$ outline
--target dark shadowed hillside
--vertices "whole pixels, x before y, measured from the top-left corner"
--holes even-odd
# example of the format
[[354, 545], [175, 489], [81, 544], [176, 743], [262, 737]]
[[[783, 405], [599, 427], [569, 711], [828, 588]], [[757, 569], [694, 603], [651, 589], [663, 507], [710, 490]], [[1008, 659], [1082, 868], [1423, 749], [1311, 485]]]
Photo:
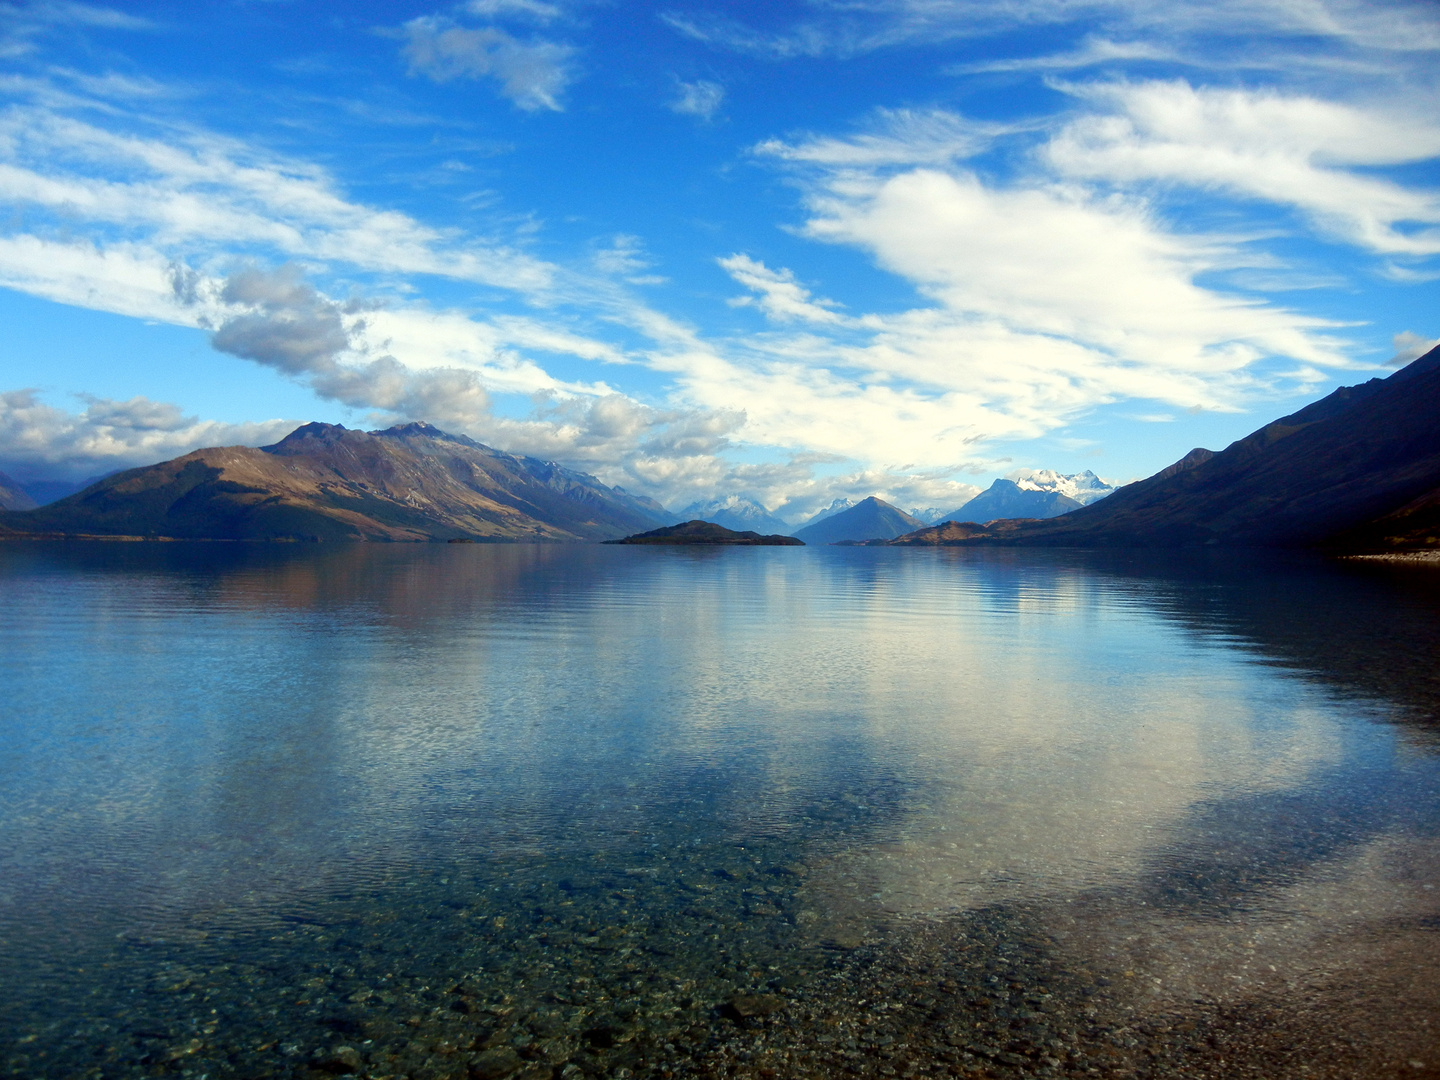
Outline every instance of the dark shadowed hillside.
[[0, 510], [26, 510], [34, 508], [36, 504], [35, 500], [15, 481], [4, 473], [0, 473]]
[[0, 529], [12, 532], [220, 539], [396, 540], [407, 541], [450, 539], [575, 541], [604, 539], [651, 528], [670, 519], [662, 507], [550, 462], [504, 453], [420, 423], [370, 433], [317, 423], [303, 426], [274, 446], [204, 449], [161, 464], [115, 474], [74, 495], [34, 511], [0, 514]]
[[1102, 501], [1047, 521], [1005, 520], [983, 525], [947, 523], [890, 541], [901, 544], [1036, 544], [1066, 546], [1223, 544], [1384, 550], [1436, 546], [1440, 512], [1440, 349], [1435, 349], [1390, 377], [1339, 390], [1292, 415], [1276, 420], [1218, 453], [1198, 449], [1156, 475], [1123, 488]]
[[618, 539], [603, 541], [607, 544], [626, 545], [680, 545], [805, 546], [803, 541], [791, 536], [777, 534], [763, 535], [751, 530], [732, 530], [712, 522], [697, 519]]

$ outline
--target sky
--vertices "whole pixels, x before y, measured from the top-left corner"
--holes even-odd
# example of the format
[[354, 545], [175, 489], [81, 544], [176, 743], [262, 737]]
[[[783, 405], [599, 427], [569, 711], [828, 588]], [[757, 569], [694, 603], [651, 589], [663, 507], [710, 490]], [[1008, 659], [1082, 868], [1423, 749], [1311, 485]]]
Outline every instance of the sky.
[[0, 0], [0, 469], [19, 479], [78, 479], [215, 445], [263, 445], [314, 419], [370, 429], [421, 419], [501, 449], [559, 461], [670, 505], [745, 493], [792, 521], [845, 496], [946, 510], [1015, 469], [1091, 470], [1114, 483], [1145, 477], [1201, 445], [1216, 449], [1336, 388], [1393, 372], [1440, 336], [1440, 5], [1390, 0], [830, 0], [795, 2], [524, 0], [396, 2]]

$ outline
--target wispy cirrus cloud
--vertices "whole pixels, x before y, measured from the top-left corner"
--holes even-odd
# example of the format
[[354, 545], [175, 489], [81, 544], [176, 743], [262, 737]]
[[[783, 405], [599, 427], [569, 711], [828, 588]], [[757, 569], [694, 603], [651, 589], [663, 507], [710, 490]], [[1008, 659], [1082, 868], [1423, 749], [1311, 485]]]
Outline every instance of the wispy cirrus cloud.
[[754, 148], [756, 155], [790, 162], [832, 168], [870, 169], [906, 165], [939, 165], [974, 156], [993, 145], [999, 138], [1035, 127], [1033, 123], [1002, 124], [975, 121], [948, 110], [936, 109], [925, 110], [881, 108], [873, 111], [862, 130], [844, 135], [808, 135], [798, 140], [768, 139]]
[[376, 271], [432, 274], [517, 290], [545, 290], [551, 280], [553, 268], [512, 248], [480, 243], [429, 227], [404, 213], [367, 206], [348, 199], [327, 173], [313, 166], [258, 151], [235, 140], [197, 131], [166, 131], [162, 137], [106, 128], [39, 106], [18, 105], [0, 115], [0, 201], [82, 219], [92, 228], [114, 228], [113, 239], [147, 237], [158, 245], [204, 252], [275, 251], [286, 257], [335, 260]]
[[1003, 73], [1072, 71], [1106, 65], [1139, 61], [1177, 61], [1181, 59], [1174, 49], [1159, 43], [1144, 41], [1116, 41], [1101, 36], [1087, 35], [1077, 47], [1063, 52], [976, 61], [951, 65], [945, 69], [946, 73], [956, 75]]
[[1432, 115], [1393, 106], [1365, 107], [1272, 90], [1201, 88], [1179, 81], [1105, 82], [1069, 87], [1070, 93], [1099, 108], [1070, 122], [1045, 148], [1046, 160], [1063, 175], [1127, 186], [1150, 181], [1185, 184], [1295, 208], [1331, 236], [1382, 255], [1425, 256], [1440, 254], [1440, 189], [1406, 186], [1371, 172], [1376, 167], [1419, 163], [1440, 157], [1440, 124]]
[[772, 270], [763, 263], [742, 254], [738, 254], [718, 260], [719, 264], [737, 282], [751, 291], [752, 295], [733, 298], [728, 302], [733, 306], [758, 305], [770, 318], [783, 322], [794, 321], [823, 324], [840, 324], [846, 319], [834, 309], [838, 306], [834, 301], [814, 298], [809, 290], [800, 284], [790, 270]]
[[1027, 26], [1098, 25], [1110, 37], [1143, 35], [1168, 39], [1205, 34], [1240, 37], [1256, 35], [1327, 40], [1361, 48], [1413, 54], [1440, 49], [1440, 20], [1431, 4], [1418, 0], [1376, 5], [1354, 0], [1178, 0], [1162, 7], [1144, 0], [1010, 0], [1001, 4], [984, 0], [859, 0], [855, 2], [816, 4], [784, 29], [760, 29], [706, 6], [694, 5], [665, 12], [661, 18], [680, 34], [718, 47], [769, 58], [851, 56], [888, 48], [979, 38], [1001, 30]]
[[43, 38], [58, 33], [90, 30], [105, 31], [143, 31], [156, 29], [156, 24], [149, 20], [111, 7], [82, 3], [75, 0], [22, 0], [0, 3], [0, 57], [18, 57], [35, 52]]
[[[1012, 435], [1022, 416], [1041, 426], [1074, 409], [1129, 395], [1190, 407], [1233, 408], [1254, 384], [1253, 366], [1265, 357], [1283, 357], [1320, 367], [1348, 363], [1325, 322], [1198, 284], [1201, 276], [1251, 260], [1243, 246], [1227, 239], [1169, 232], [1144, 198], [1092, 193], [1060, 177], [1033, 177], [1000, 186], [957, 164], [944, 168], [912, 163], [929, 158], [934, 139], [922, 132], [919, 153], [904, 152], [904, 130], [858, 135], [852, 156], [833, 135], [813, 146], [764, 144], [759, 151], [804, 166], [809, 215], [802, 228], [811, 239], [863, 249], [882, 267], [912, 283], [932, 305], [894, 314], [870, 314], [850, 321], [872, 335], [868, 345], [836, 340], [836, 351], [854, 368], [986, 402], [992, 414], [988, 433], [982, 411], [969, 410], [974, 429], [992, 437]], [[783, 276], [765, 285], [773, 304], [785, 300]]]

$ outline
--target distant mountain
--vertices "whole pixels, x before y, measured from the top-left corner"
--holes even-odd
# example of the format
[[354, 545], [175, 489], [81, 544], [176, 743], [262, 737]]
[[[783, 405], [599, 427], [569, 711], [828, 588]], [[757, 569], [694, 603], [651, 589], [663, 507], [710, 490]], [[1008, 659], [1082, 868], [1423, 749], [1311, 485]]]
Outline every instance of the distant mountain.
[[871, 496], [850, 507], [796, 531], [795, 536], [808, 544], [832, 544], [844, 541], [859, 541], [879, 538], [886, 539], [902, 535], [924, 526], [922, 522], [879, 498]]
[[1276, 420], [1216, 454], [1200, 448], [1150, 478], [1121, 488], [1104, 500], [1047, 521], [995, 521], [987, 526], [951, 522], [896, 539], [900, 544], [984, 544], [1078, 546], [1181, 546], [1205, 544], [1304, 547], [1380, 551], [1422, 548], [1440, 550], [1440, 350], [1436, 348], [1389, 377], [1342, 389], [1294, 414]]
[[759, 503], [751, 497], [742, 495], [730, 495], [703, 502], [695, 502], [681, 511], [678, 516], [686, 520], [698, 519], [721, 525], [728, 529], [742, 531], [751, 530], [762, 533], [777, 534], [790, 534], [791, 528], [787, 523], [771, 514]]
[[845, 497], [834, 499], [829, 507], [821, 510], [805, 521], [801, 527], [808, 527], [848, 509], [856, 505], [855, 501]]
[[944, 520], [984, 522], [998, 519], [1021, 518], [1051, 518], [1079, 509], [1082, 504], [1057, 490], [1034, 487], [1022, 487], [1019, 482], [1001, 478], [994, 481], [990, 488], [944, 516]]
[[932, 524], [944, 519], [945, 511], [938, 507], [926, 507], [922, 508], [910, 508], [909, 515], [926, 524]]
[[35, 508], [37, 503], [19, 483], [4, 473], [0, 473], [0, 510], [29, 510]]
[[1081, 505], [1088, 505], [1113, 493], [1116, 489], [1114, 485], [1108, 484], [1089, 470], [1076, 474], [1060, 474], [1052, 470], [1021, 469], [1009, 474], [1006, 478], [1014, 481], [1021, 490], [1044, 491], [1057, 491]]
[[0, 531], [185, 538], [351, 540], [596, 540], [625, 535], [674, 520], [658, 504], [603, 485], [593, 477], [538, 459], [508, 454], [419, 422], [370, 433], [314, 422], [301, 427], [273, 446], [208, 448], [157, 465], [120, 472], [56, 503], [33, 510], [0, 514]]
[[602, 541], [607, 544], [622, 545], [679, 545], [804, 546], [804, 542], [789, 535], [762, 535], [753, 531], [737, 531], [703, 520], [693, 520], [622, 538]]

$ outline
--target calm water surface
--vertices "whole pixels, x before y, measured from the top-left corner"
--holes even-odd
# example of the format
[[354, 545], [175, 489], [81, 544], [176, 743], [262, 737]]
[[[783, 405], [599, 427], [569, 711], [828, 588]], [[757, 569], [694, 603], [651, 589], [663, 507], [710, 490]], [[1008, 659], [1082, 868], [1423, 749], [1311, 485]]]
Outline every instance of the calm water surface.
[[964, 1076], [1440, 1076], [1440, 572], [1287, 559], [852, 549], [9, 544], [0, 557], [0, 1068], [17, 1077], [462, 1077], [959, 1075]]

